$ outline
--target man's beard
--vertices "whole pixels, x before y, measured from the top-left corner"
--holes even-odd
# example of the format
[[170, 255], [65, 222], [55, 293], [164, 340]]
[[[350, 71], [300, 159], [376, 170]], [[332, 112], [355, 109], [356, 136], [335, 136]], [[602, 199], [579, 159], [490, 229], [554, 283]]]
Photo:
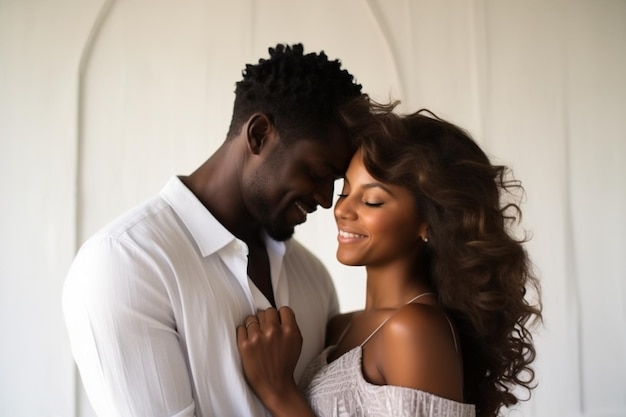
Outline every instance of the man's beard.
[[269, 236], [273, 239], [277, 241], [285, 241], [290, 239], [293, 235], [295, 230], [293, 226], [286, 226], [277, 222], [268, 221], [268, 222], [263, 223], [263, 227]]
[[287, 224], [280, 212], [276, 217], [272, 217], [272, 211], [276, 208], [269, 203], [263, 190], [267, 189], [263, 185], [263, 181], [260, 177], [255, 177], [250, 185], [250, 189], [254, 191], [251, 200], [252, 207], [255, 207], [258, 216], [258, 220], [262, 227], [271, 238], [277, 241], [285, 241], [291, 238], [295, 231], [294, 226]]

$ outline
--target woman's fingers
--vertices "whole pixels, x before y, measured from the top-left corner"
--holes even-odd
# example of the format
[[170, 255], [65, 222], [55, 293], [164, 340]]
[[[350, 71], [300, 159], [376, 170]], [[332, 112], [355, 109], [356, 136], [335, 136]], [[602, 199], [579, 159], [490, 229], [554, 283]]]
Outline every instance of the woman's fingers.
[[274, 308], [269, 308], [265, 310], [259, 310], [257, 315], [250, 315], [246, 317], [242, 326], [247, 330], [259, 330], [263, 329], [268, 330], [273, 326], [279, 326], [290, 330], [297, 329], [297, 323], [295, 318], [295, 314], [291, 308], [283, 305], [278, 311]]
[[237, 346], [240, 352], [244, 349], [249, 345], [249, 336], [255, 332], [260, 331], [260, 322], [259, 318], [255, 315], [248, 315], [244, 320], [243, 324], [236, 327]]
[[239, 332], [240, 328], [244, 328], [242, 329], [246, 331], [258, 330], [260, 327], [260, 322], [258, 317], [254, 315], [248, 315], [244, 320], [243, 324], [237, 327], [238, 335], [239, 338]]
[[292, 358], [295, 352], [298, 356], [295, 357], [296, 362], [302, 345], [302, 337], [293, 310], [285, 306], [278, 310], [271, 308], [265, 310], [261, 310], [255, 315], [250, 315], [245, 318], [244, 324], [237, 327], [237, 339], [239, 349], [252, 349], [256, 350], [256, 355], [261, 355], [261, 351], [268, 350], [281, 351], [291, 353]]
[[302, 344], [302, 339], [300, 331], [297, 325], [294, 312], [289, 307], [283, 307], [279, 310], [272, 308], [258, 312], [256, 316], [252, 315], [246, 317], [243, 324], [237, 327], [237, 342], [245, 375], [252, 388], [262, 399], [264, 395], [272, 395], [295, 383], [293, 379], [293, 372], [298, 360]]
[[[260, 323], [259, 319], [255, 316], [248, 316], [244, 322], [245, 324], [245, 329], [248, 330], [257, 329], [260, 327]], [[252, 329], [249, 328], [252, 327]]]
[[280, 325], [280, 319], [277, 312], [276, 308], [269, 308], [265, 310], [260, 310], [256, 313], [261, 326], [267, 329], [270, 326], [276, 326]]
[[297, 323], [296, 322], [295, 318], [295, 314], [291, 308], [287, 306], [282, 306], [278, 311], [279, 321], [280, 319], [281, 324], [286, 325], [292, 326]]
[[289, 339], [289, 343], [292, 343], [296, 346], [298, 346], [298, 354], [302, 344], [302, 337], [298, 326], [296, 320], [295, 314], [290, 307], [284, 306], [279, 309], [277, 313], [280, 321], [282, 330], [285, 336], [285, 338]]
[[243, 347], [243, 345], [242, 345], [247, 338], [247, 331], [245, 327], [245, 325], [239, 325], [236, 330], [237, 342], [238, 349], [241, 351]]

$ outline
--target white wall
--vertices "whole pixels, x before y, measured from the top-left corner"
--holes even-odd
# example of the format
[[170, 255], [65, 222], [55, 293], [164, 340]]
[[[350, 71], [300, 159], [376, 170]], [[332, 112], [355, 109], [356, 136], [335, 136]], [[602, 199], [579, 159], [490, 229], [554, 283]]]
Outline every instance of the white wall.
[[[511, 165], [527, 189], [524, 225], [534, 236], [528, 247], [543, 282], [546, 325], [537, 333], [539, 386], [530, 400], [509, 415], [611, 417], [626, 416], [626, 273], [623, 258], [626, 253], [626, 163], [626, 2], [619, 0], [582, 1], [418, 0], [233, 0], [229, 1], [171, 0], [0, 0], [0, 187], [3, 211], [0, 221], [0, 324], [3, 336], [0, 348], [0, 416], [92, 416], [74, 369], [62, 319], [60, 297], [65, 274], [79, 244], [117, 214], [157, 192], [171, 175], [189, 173], [223, 141], [230, 118], [234, 86], [244, 65], [266, 55], [267, 47], [279, 42], [303, 42], [307, 51], [324, 49], [330, 57], [339, 57], [375, 99], [400, 98], [406, 111], [426, 107], [468, 129], [496, 160]], [[330, 210], [317, 214], [297, 230], [297, 237], [319, 254], [335, 278], [344, 311], [360, 307], [364, 289], [363, 270], [340, 266], [334, 258], [334, 226]]]

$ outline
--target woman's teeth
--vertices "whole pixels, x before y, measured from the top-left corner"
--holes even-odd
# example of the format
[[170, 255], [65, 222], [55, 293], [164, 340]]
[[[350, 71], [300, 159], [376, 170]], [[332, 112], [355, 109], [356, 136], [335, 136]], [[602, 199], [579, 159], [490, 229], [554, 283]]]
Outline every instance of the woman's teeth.
[[362, 238], [367, 236], [363, 235], [362, 235], [339, 230], [339, 235], [344, 238]]

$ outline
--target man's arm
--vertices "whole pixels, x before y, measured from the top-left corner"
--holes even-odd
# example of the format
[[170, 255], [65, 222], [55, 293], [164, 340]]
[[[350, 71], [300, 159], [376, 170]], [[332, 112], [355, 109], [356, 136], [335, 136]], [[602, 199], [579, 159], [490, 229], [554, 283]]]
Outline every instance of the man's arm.
[[146, 255], [131, 242], [120, 238], [102, 236], [88, 242], [80, 251], [71, 268], [64, 288], [63, 301], [64, 312], [74, 358], [78, 366], [88, 397], [98, 416], [193, 416], [195, 407], [184, 353], [181, 348], [171, 305], [161, 278], [162, 274]]

